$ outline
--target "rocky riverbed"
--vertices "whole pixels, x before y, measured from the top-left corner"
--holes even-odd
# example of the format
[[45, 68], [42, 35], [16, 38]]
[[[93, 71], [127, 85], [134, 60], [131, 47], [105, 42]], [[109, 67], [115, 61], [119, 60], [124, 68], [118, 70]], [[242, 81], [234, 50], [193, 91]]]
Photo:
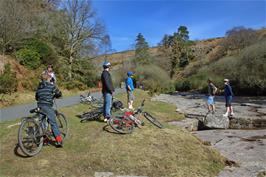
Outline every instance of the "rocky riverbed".
[[266, 99], [260, 97], [260, 100], [243, 98], [236, 98], [233, 104], [235, 115], [234, 117], [224, 117], [221, 115], [225, 112], [224, 102], [222, 97], [218, 97], [216, 103], [216, 112], [213, 114], [207, 112], [206, 101], [204, 95], [185, 93], [171, 94], [173, 95], [163, 94], [154, 97], [153, 100], [166, 102], [174, 104], [177, 106], [177, 112], [185, 114], [185, 119], [181, 121], [168, 122], [169, 124], [178, 126], [188, 130], [203, 141], [219, 150], [222, 155], [232, 162], [232, 164], [224, 169], [218, 176], [221, 177], [259, 177], [266, 176], [266, 107], [265, 103]]
[[[209, 128], [219, 128], [226, 129], [230, 128], [237, 129], [249, 129], [266, 128], [266, 104], [263, 104], [266, 100], [262, 99], [257, 102], [251, 99], [235, 98], [236, 102], [233, 103], [234, 111], [235, 114], [234, 117], [222, 117], [225, 112], [225, 105], [223, 97], [216, 97], [216, 111], [214, 114], [208, 113], [207, 109], [206, 100], [205, 96], [197, 94], [179, 94], [168, 95], [170, 94], [162, 94], [153, 98], [153, 100], [166, 102], [174, 104], [177, 106], [177, 112], [185, 114], [186, 118], [181, 124], [184, 125], [187, 121], [194, 124], [199, 126], [197, 127], [193, 127], [193, 131], [196, 128], [204, 129]], [[200, 122], [195, 123], [196, 119]], [[178, 124], [177, 122], [173, 124]], [[192, 126], [187, 126], [190, 128]]]

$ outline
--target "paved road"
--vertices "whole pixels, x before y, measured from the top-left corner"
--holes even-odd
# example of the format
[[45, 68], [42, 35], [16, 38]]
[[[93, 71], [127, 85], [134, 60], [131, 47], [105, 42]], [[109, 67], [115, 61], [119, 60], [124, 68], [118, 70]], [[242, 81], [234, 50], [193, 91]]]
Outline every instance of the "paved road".
[[[29, 115], [28, 111], [36, 107], [36, 103], [31, 103], [27, 104], [15, 106], [13, 106], [6, 108], [4, 108], [0, 109], [0, 122], [10, 120], [16, 119], [22, 117], [28, 116]], [[74, 105], [79, 103], [79, 95], [77, 96], [73, 96], [60, 99], [57, 99], [56, 102], [57, 108]], [[91, 93], [91, 95], [98, 99], [102, 97], [102, 94], [99, 92], [93, 92], [95, 93]], [[115, 93], [121, 93], [125, 90], [123, 89], [116, 89]]]

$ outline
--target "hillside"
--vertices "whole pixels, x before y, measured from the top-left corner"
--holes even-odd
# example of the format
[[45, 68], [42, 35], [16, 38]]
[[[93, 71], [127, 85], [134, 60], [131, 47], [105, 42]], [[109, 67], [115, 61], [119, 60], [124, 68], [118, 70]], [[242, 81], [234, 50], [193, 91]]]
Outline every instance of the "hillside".
[[[199, 60], [203, 58], [210, 60], [212, 60], [215, 56], [219, 52], [220, 46], [225, 37], [221, 37], [217, 38], [210, 38], [210, 39], [194, 41], [194, 45], [192, 47], [195, 57], [195, 61]], [[126, 62], [134, 58], [135, 54], [135, 50], [127, 50], [129, 51], [124, 51], [111, 54], [107, 55], [108, 56], [103, 55], [99, 56], [94, 59], [93, 60], [94, 63], [98, 65], [100, 64], [106, 59], [111, 62], [114, 67], [115, 65], [115, 69], [117, 69], [121, 66], [123, 62]], [[152, 57], [159, 57], [160, 54], [157, 46], [149, 49], [149, 52]], [[262, 29], [257, 31], [260, 37], [260, 39], [264, 38], [265, 40], [266, 36], [266, 29]]]
[[11, 69], [14, 73], [15, 72], [18, 83], [17, 91], [23, 91], [29, 89], [30, 89], [36, 86], [34, 82], [38, 82], [38, 77], [35, 76], [40, 73], [40, 69], [39, 69], [35, 71], [30, 70], [21, 65], [18, 61], [13, 58], [13, 57], [5, 55], [0, 55], [0, 73], [2, 74], [4, 69], [4, 65], [6, 64], [10, 64], [11, 65]]
[[[256, 31], [244, 28], [236, 28], [231, 30], [231, 36], [195, 41], [193, 43], [190, 47], [192, 52], [193, 58], [189, 60], [189, 64], [184, 67], [177, 67], [176, 72], [172, 79], [175, 89], [181, 91], [196, 90], [206, 92], [206, 80], [210, 77], [216, 84], [222, 91], [223, 85], [223, 78], [229, 78], [235, 90], [237, 95], [261, 95], [266, 94], [266, 81], [263, 76], [264, 75], [266, 59], [264, 54], [266, 50], [266, 29], [264, 28]], [[148, 68], [152, 68], [164, 75], [158, 68], [148, 67], [140, 69], [135, 67], [130, 61], [134, 58], [135, 52], [132, 50], [112, 54], [105, 56], [99, 56], [94, 61], [98, 66], [102, 66], [100, 64], [105, 58], [113, 64], [112, 70], [116, 78], [116, 83], [121, 82], [127, 70], [132, 70], [136, 72], [137, 77], [139, 77], [141, 73], [146, 72]], [[152, 60], [151, 64], [162, 69], [169, 74], [169, 66], [171, 63], [170, 59], [165, 56], [160, 52], [159, 47], [149, 48], [149, 52]], [[159, 81], [157, 79], [157, 75], [146, 86], [153, 85], [156, 81], [158, 86], [162, 81], [170, 78], [165, 77]], [[141, 76], [146, 78], [156, 74], [156, 72], [148, 71], [151, 73]]]

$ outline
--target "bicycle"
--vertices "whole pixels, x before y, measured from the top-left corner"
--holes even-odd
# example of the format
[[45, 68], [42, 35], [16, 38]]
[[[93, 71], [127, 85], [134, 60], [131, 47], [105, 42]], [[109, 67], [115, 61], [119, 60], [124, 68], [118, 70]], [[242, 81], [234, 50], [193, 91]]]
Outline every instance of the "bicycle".
[[[103, 114], [103, 105], [100, 105], [97, 103], [101, 102], [98, 100], [93, 104], [97, 104], [99, 105], [97, 106], [92, 106], [93, 109], [78, 116], [81, 120], [79, 121], [82, 123], [88, 121], [99, 120], [100, 118]], [[115, 98], [112, 99], [115, 100], [112, 104], [112, 108], [111, 108], [113, 112], [114, 112], [119, 109], [123, 107], [123, 106], [122, 102]]]
[[116, 131], [122, 134], [128, 134], [133, 132], [135, 126], [139, 127], [140, 128], [143, 124], [144, 123], [140, 120], [140, 116], [142, 113], [144, 117], [150, 122], [154, 125], [159, 128], [163, 128], [163, 125], [154, 117], [150, 114], [146, 112], [143, 111], [143, 110], [145, 99], [144, 99], [141, 104], [141, 106], [137, 108], [138, 109], [134, 111], [130, 111], [126, 109], [123, 114], [123, 115], [116, 116], [112, 116], [111, 119], [109, 119], [108, 123], [111, 128]]
[[80, 103], [84, 104], [88, 104], [93, 107], [102, 107], [103, 105], [103, 101], [102, 99], [100, 100], [97, 99], [90, 94], [90, 92], [86, 95], [88, 96], [85, 96], [81, 94], [80, 97]]
[[79, 115], [80, 119], [81, 124], [82, 123], [86, 121], [99, 120], [99, 119], [103, 113], [103, 107], [98, 107], [100, 108], [95, 108], [92, 110], [88, 112], [86, 112], [81, 115]]
[[[45, 142], [45, 139], [49, 141], [53, 139], [53, 134], [47, 116], [43, 113], [42, 113], [40, 108], [36, 108], [29, 111], [29, 112], [34, 115], [27, 117], [22, 118], [21, 124], [19, 128], [18, 135], [18, 144], [23, 153], [28, 156], [34, 156], [38, 154], [41, 150]], [[59, 130], [63, 139], [63, 141], [67, 138], [68, 134], [68, 123], [66, 117], [61, 113], [56, 110], [55, 111], [56, 115], [56, 119]]]

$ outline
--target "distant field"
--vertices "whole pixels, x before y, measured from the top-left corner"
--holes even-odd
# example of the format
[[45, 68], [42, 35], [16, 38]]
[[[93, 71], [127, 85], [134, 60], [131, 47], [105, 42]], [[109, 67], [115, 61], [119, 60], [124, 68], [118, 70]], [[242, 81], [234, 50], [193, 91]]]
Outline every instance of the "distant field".
[[[17, 123], [20, 120], [9, 122], [4, 122], [0, 124], [0, 139], [1, 143], [0, 150], [1, 154], [0, 163], [0, 176], [74, 176], [94, 176], [94, 172], [112, 172], [117, 175], [144, 175], [156, 177], [175, 177], [216, 176], [220, 170], [224, 167], [224, 158], [220, 156], [218, 152], [211, 148], [202, 144], [200, 141], [189, 133], [178, 128], [165, 124], [170, 120], [178, 120], [184, 117], [176, 113], [174, 105], [158, 102], [151, 102], [147, 93], [142, 91], [136, 91], [137, 98], [135, 106], [136, 108], [144, 97], [146, 100], [146, 110], [157, 117], [165, 125], [165, 129], [157, 129], [145, 120], [145, 126], [141, 129], [136, 128], [132, 134], [124, 135], [113, 133], [111, 129], [104, 123], [100, 121], [96, 121], [84, 123], [80, 123], [76, 115], [88, 109], [86, 105], [78, 105], [71, 107], [67, 107], [60, 110], [68, 117], [70, 128], [70, 137], [65, 141], [63, 149], [57, 149], [52, 146], [45, 146], [38, 156], [30, 158], [23, 157], [19, 149], [16, 153], [17, 134], [18, 126], [7, 128], [10, 125]], [[125, 93], [116, 97], [124, 101], [126, 98]], [[104, 126], [107, 131], [103, 130]]]

